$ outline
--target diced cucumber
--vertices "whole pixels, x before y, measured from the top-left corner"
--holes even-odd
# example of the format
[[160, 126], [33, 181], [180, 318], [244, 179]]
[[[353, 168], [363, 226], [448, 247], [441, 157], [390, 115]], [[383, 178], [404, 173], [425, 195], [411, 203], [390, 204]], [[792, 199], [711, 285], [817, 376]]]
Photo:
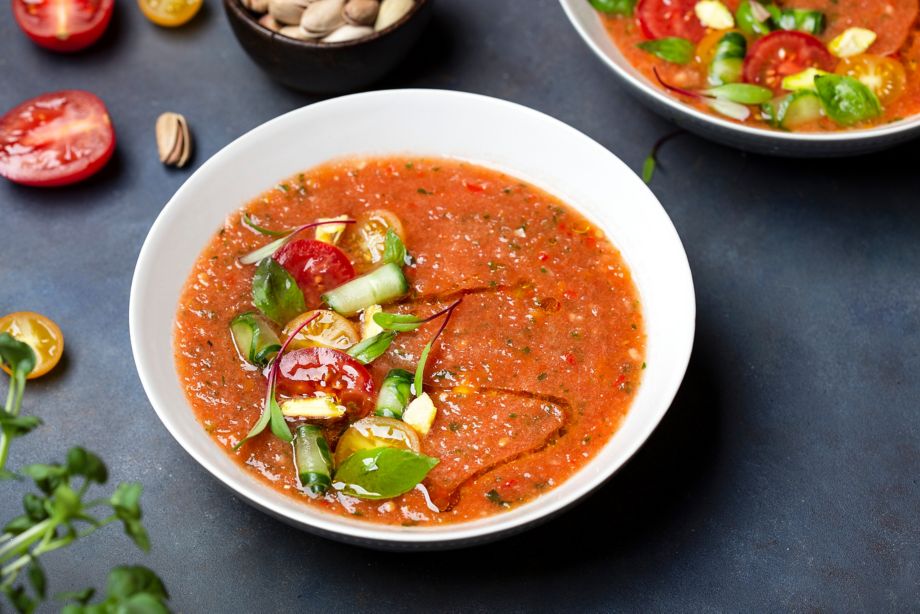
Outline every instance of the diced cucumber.
[[280, 340], [265, 318], [254, 312], [248, 312], [238, 316], [231, 321], [230, 328], [233, 341], [239, 354], [249, 363], [259, 367], [265, 366], [273, 355], [277, 353], [281, 348]]
[[376, 404], [375, 415], [384, 417], [401, 418], [408, 404], [414, 374], [402, 369], [391, 369], [381, 385]]
[[352, 316], [363, 309], [375, 304], [384, 304], [407, 293], [409, 286], [400, 266], [392, 263], [388, 263], [369, 273], [354, 279], [337, 288], [322, 295], [322, 300], [331, 308], [338, 313], [345, 316]]
[[296, 429], [296, 436], [293, 443], [295, 462], [301, 484], [315, 495], [323, 494], [331, 485], [332, 460], [328, 445], [320, 429], [312, 425], [302, 425]]
[[765, 117], [774, 126], [791, 130], [803, 124], [814, 121], [822, 117], [824, 113], [822, 101], [815, 92], [808, 90], [801, 90], [787, 95], [781, 98], [764, 104], [762, 108]]
[[731, 83], [735, 83], [741, 81], [743, 66], [747, 44], [743, 35], [737, 32], [728, 32], [720, 39], [715, 48], [715, 53], [709, 67], [708, 83], [715, 86]]

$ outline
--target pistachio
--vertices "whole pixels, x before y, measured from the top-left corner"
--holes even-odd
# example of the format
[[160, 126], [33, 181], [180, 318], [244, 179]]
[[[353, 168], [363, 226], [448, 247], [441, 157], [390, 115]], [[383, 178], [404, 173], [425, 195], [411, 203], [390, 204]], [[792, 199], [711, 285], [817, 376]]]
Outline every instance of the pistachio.
[[358, 26], [347, 24], [340, 27], [322, 39], [322, 42], [329, 43], [336, 43], [349, 41], [363, 38], [373, 33], [374, 29], [369, 26]]
[[291, 38], [298, 40], [312, 40], [317, 38], [322, 35], [317, 35], [308, 32], [299, 26], [285, 26], [279, 30], [279, 34]]
[[373, 26], [377, 17], [380, 5], [379, 0], [348, 0], [343, 10], [343, 15], [346, 21], [350, 24], [360, 26]]
[[252, 11], [261, 14], [265, 14], [268, 10], [268, 0], [240, 0], [244, 7]]
[[382, 0], [374, 27], [377, 32], [386, 29], [400, 20], [413, 8], [414, 0]]
[[165, 164], [171, 166], [182, 167], [188, 162], [191, 152], [191, 139], [187, 122], [181, 114], [167, 112], [160, 115], [156, 121], [155, 132], [159, 158]]
[[346, 22], [342, 14], [345, 0], [316, 0], [309, 4], [304, 12], [300, 21], [301, 27], [308, 32], [319, 34], [326, 34], [331, 32]]
[[259, 24], [273, 32], [278, 32], [282, 26], [269, 14], [264, 14], [258, 21]]
[[275, 20], [282, 24], [289, 25], [295, 25], [299, 24], [306, 7], [309, 3], [308, 0], [269, 0], [268, 5], [268, 12]]

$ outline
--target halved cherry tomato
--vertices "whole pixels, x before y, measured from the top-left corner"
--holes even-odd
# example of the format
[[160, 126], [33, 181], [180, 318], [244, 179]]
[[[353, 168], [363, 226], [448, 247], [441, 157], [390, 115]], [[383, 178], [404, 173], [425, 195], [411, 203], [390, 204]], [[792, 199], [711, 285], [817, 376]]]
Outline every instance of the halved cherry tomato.
[[[26, 379], [33, 379], [45, 374], [57, 365], [63, 352], [64, 344], [63, 334], [57, 324], [45, 316], [32, 312], [15, 312], [0, 318], [0, 332], [7, 332], [16, 339], [30, 346], [35, 353], [36, 363], [34, 368]], [[11, 373], [6, 364], [2, 364], [3, 371]]]
[[139, 6], [146, 17], [155, 24], [166, 27], [176, 27], [184, 24], [193, 18], [198, 12], [202, 5], [202, 0], [138, 0]]
[[384, 254], [385, 242], [387, 232], [390, 228], [405, 242], [405, 236], [404, 229], [400, 219], [393, 213], [383, 208], [366, 212], [357, 216], [356, 223], [352, 225], [346, 230], [342, 245], [344, 250], [353, 257], [357, 268], [363, 272], [372, 268], [381, 262]]
[[391, 418], [375, 416], [370, 416], [354, 423], [343, 433], [336, 446], [334, 457], [335, 465], [339, 465], [357, 451], [382, 447], [389, 447], [412, 450], [416, 452], [420, 451], [420, 441], [416, 432], [404, 422]]
[[783, 92], [781, 84], [784, 77], [801, 72], [809, 67], [813, 67], [829, 72], [835, 70], [836, 60], [818, 39], [808, 34], [794, 31], [778, 31], [769, 34], [758, 40], [751, 46], [745, 60], [743, 73], [745, 81], [770, 88], [777, 93]]
[[91, 93], [79, 90], [67, 90], [40, 95], [19, 105], [0, 118], [0, 175], [17, 183], [34, 186], [58, 186], [78, 182], [98, 172], [111, 157], [115, 147], [115, 135], [106, 107], [100, 99]]
[[366, 415], [373, 406], [374, 384], [371, 375], [361, 363], [343, 352], [328, 348], [310, 347], [287, 352], [280, 359], [277, 386], [278, 393], [292, 397], [303, 396], [312, 396], [317, 392], [322, 392], [335, 397], [339, 403], [347, 406], [354, 405], [358, 417]]
[[341, 350], [345, 350], [360, 341], [360, 336], [354, 324], [346, 318], [330, 310], [312, 310], [304, 313], [290, 321], [284, 328], [283, 336], [288, 337], [306, 320], [316, 315], [318, 316], [298, 333], [291, 341], [288, 347], [293, 350], [308, 347], [326, 347]]
[[693, 42], [699, 42], [705, 34], [706, 30], [695, 14], [696, 0], [640, 0], [636, 6], [635, 11], [639, 24], [645, 36], [650, 39], [655, 39], [669, 37], [678, 37], [688, 39]]
[[301, 239], [290, 242], [275, 253], [273, 258], [291, 274], [304, 294], [307, 305], [320, 305], [320, 295], [339, 286], [355, 277], [355, 271], [346, 254], [336, 247], [327, 243], [308, 239]]
[[872, 90], [883, 105], [890, 104], [902, 95], [906, 87], [907, 81], [906, 71], [901, 63], [894, 59], [875, 55], [865, 54], [842, 59], [834, 71], [838, 74], [854, 77]]
[[114, 0], [13, 0], [13, 14], [20, 27], [32, 41], [41, 46], [55, 51], [64, 52], [76, 51], [87, 47], [99, 39], [109, 25], [114, 9]]

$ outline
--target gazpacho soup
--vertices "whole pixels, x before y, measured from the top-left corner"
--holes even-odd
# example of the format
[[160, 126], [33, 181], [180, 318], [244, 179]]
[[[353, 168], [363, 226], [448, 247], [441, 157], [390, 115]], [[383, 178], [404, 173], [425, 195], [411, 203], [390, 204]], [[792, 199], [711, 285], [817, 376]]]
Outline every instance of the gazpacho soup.
[[352, 159], [328, 163], [283, 181], [229, 217], [200, 254], [183, 291], [176, 318], [174, 348], [181, 383], [202, 427], [246, 469], [280, 491], [327, 512], [379, 523], [413, 526], [472, 520], [514, 508], [559, 485], [591, 459], [618, 428], [642, 379], [645, 335], [638, 293], [621, 255], [598, 228], [553, 196], [513, 177], [458, 160], [402, 158]]
[[828, 131], [885, 124], [920, 113], [920, 27], [918, 23], [918, 0], [647, 0], [587, 0], [604, 15], [604, 26], [627, 60], [648, 78], [694, 107], [753, 126], [793, 131]]

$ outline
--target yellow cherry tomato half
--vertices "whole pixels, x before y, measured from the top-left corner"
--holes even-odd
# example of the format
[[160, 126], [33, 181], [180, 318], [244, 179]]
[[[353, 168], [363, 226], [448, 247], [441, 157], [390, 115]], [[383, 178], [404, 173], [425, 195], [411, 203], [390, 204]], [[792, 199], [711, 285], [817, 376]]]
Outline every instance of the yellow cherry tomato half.
[[391, 447], [411, 450], [416, 452], [420, 451], [420, 442], [417, 433], [405, 423], [397, 419], [375, 416], [370, 416], [354, 423], [342, 434], [336, 446], [334, 458], [337, 467], [357, 451], [382, 447]]
[[[44, 375], [57, 365], [63, 352], [64, 344], [63, 335], [58, 325], [48, 318], [40, 314], [32, 312], [15, 312], [0, 318], [0, 333], [6, 332], [16, 339], [30, 346], [35, 354], [36, 365], [26, 379], [33, 379]], [[3, 363], [2, 367], [7, 373], [11, 373], [7, 365]]]
[[891, 58], [868, 54], [862, 54], [841, 60], [835, 70], [837, 74], [849, 76], [856, 78], [874, 92], [883, 105], [890, 104], [902, 95], [906, 87], [907, 80], [906, 71], [900, 62]]
[[372, 268], [382, 261], [385, 249], [385, 241], [388, 230], [391, 229], [405, 242], [404, 228], [399, 218], [393, 213], [384, 209], [377, 209], [358, 215], [355, 223], [347, 229], [341, 246], [343, 250], [351, 256], [356, 269], [363, 272]]
[[202, 0], [138, 0], [139, 7], [148, 19], [159, 26], [170, 27], [180, 26], [191, 20], [198, 12], [202, 5]]
[[354, 324], [346, 318], [331, 310], [314, 310], [303, 313], [292, 320], [284, 327], [283, 334], [285, 338], [291, 335], [305, 320], [318, 314], [318, 317], [300, 331], [292, 340], [289, 346], [291, 350], [309, 347], [324, 347], [339, 350], [344, 350], [349, 348], [360, 340], [360, 336]]

